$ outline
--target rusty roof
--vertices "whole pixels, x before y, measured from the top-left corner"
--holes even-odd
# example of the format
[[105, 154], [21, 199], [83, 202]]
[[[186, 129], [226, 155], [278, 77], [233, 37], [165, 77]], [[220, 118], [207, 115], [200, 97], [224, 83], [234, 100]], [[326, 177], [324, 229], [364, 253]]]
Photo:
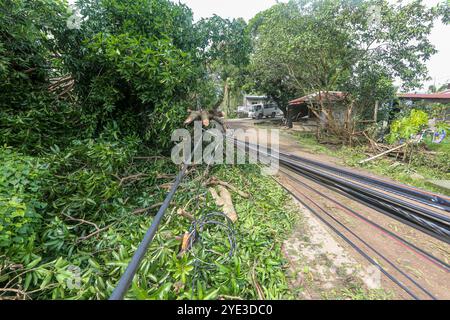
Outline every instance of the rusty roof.
[[438, 100], [443, 99], [450, 100], [450, 91], [445, 91], [441, 93], [426, 94], [416, 93], [402, 93], [398, 94], [398, 98], [412, 99], [428, 100], [426, 99]]
[[318, 91], [320, 92], [313, 93], [296, 99], [289, 102], [290, 105], [298, 105], [309, 102], [314, 102], [323, 101], [327, 102], [336, 101], [340, 101], [345, 99], [347, 95], [347, 93], [339, 91]]

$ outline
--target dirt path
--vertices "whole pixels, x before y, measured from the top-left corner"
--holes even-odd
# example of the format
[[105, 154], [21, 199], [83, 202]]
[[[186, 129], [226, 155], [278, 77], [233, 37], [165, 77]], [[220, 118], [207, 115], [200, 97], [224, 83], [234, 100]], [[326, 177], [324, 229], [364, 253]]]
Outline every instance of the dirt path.
[[[306, 204], [353, 242], [410, 290], [415, 295], [422, 300], [432, 298], [417, 286], [414, 281], [438, 299], [450, 299], [450, 275], [448, 271], [431, 261], [416, 250], [399, 241], [384, 231], [380, 227], [390, 231], [447, 263], [450, 259], [450, 246], [362, 204], [350, 199], [289, 171], [280, 170], [277, 179]], [[299, 225], [284, 245], [285, 254], [290, 263], [291, 289], [299, 292], [298, 298], [314, 299], [325, 298], [347, 298], [351, 299], [384, 298], [412, 299], [413, 297], [384, 275], [380, 274], [370, 263], [302, 205], [298, 204], [303, 214]], [[307, 158], [333, 164], [341, 164], [339, 160], [326, 155], [313, 154], [304, 149], [290, 136], [282, 134], [280, 138], [280, 151], [297, 155]], [[228, 121], [229, 128], [255, 129], [254, 121], [248, 120]], [[375, 174], [351, 168], [351, 169], [376, 178]], [[324, 208], [326, 212], [321, 211], [319, 207]], [[370, 221], [379, 226], [373, 226]]]

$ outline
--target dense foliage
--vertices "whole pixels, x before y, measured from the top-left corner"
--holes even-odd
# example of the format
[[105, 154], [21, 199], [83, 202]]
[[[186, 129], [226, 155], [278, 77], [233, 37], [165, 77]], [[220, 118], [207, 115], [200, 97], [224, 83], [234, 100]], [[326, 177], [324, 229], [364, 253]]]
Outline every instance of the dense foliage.
[[407, 3], [391, 4], [387, 1], [381, 0], [343, 1], [336, 0], [302, 1], [293, 0], [286, 3], [281, 3], [257, 15], [249, 24], [254, 40], [254, 54], [252, 58], [254, 77], [260, 87], [284, 108], [293, 91], [298, 96], [320, 91], [341, 91], [349, 93], [357, 114], [371, 113], [376, 100], [386, 101], [395, 93], [393, 85], [394, 78], [402, 79], [404, 88], [414, 88], [419, 86], [421, 81], [427, 77], [425, 62], [436, 51], [427, 37], [439, 12], [437, 8], [427, 9], [420, 0]]
[[[184, 5], [165, 0], [78, 0], [74, 11], [64, 0], [8, 0], [0, 2], [0, 238], [0, 298], [46, 299], [51, 298], [87, 299], [108, 297], [151, 221], [153, 212], [162, 200], [177, 168], [162, 156], [168, 151], [172, 129], [180, 127], [189, 107], [213, 108], [220, 104], [229, 88], [238, 88], [244, 79], [242, 71], [248, 62], [249, 42], [244, 19], [228, 20], [216, 16], [194, 23], [191, 10]], [[181, 242], [175, 238], [188, 230], [191, 222], [173, 214], [176, 208], [184, 206], [194, 214], [202, 214], [206, 210], [218, 210], [210, 199], [208, 206], [199, 208], [190, 204], [198, 185], [189, 179], [181, 189], [134, 282], [128, 297], [152, 299], [160, 298], [188, 298], [209, 299], [221, 296], [258, 297], [254, 285], [256, 280], [267, 298], [289, 297], [282, 268], [281, 241], [284, 233], [275, 231], [289, 230], [293, 214], [281, 208], [286, 194], [256, 174], [256, 168], [234, 169], [232, 183], [243, 185], [264, 196], [249, 207], [249, 200], [234, 199], [240, 218], [236, 230], [240, 246], [230, 263], [194, 273], [192, 256], [177, 257]], [[212, 173], [226, 180], [231, 170], [219, 167]], [[226, 243], [226, 235], [217, 232], [215, 242]], [[244, 176], [265, 182], [250, 185]]]
[[394, 121], [391, 125], [390, 133], [387, 139], [389, 141], [392, 143], [401, 140], [407, 140], [411, 139], [415, 135], [420, 134], [422, 130], [428, 127], [429, 117], [424, 111], [413, 109], [408, 116], [402, 118]]

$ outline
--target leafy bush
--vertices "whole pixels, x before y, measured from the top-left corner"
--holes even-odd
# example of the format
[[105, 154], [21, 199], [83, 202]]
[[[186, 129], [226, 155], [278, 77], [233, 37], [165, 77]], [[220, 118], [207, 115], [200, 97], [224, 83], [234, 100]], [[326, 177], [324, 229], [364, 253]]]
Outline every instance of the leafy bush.
[[417, 135], [419, 133], [428, 126], [429, 117], [424, 111], [412, 109], [410, 115], [397, 120], [392, 123], [390, 133], [387, 139], [390, 143], [394, 143], [401, 139], [410, 139], [413, 135]]
[[0, 150], [0, 163], [2, 163], [0, 170], [0, 255], [5, 253], [12, 257], [18, 256], [31, 248], [27, 246], [33, 243], [35, 239], [42, 220], [42, 211], [45, 207], [45, 202], [42, 201], [42, 179], [47, 176], [47, 170], [34, 159], [15, 152], [8, 148], [1, 147]]
[[166, 0], [153, 1], [149, 0], [102, 1], [98, 2], [82, 0], [78, 2], [82, 15], [90, 17], [81, 24], [81, 30], [67, 30], [56, 35], [61, 48], [66, 54], [62, 56], [63, 66], [75, 79], [75, 91], [82, 99], [82, 106], [86, 112], [96, 118], [95, 133], [102, 132], [108, 123], [115, 121], [124, 134], [137, 134], [148, 143], [167, 149], [171, 137], [167, 133], [180, 126], [188, 108], [190, 97], [189, 93], [195, 89], [196, 80], [202, 72], [200, 61], [196, 60], [197, 40], [194, 34], [192, 12], [186, 6]]
[[[67, 285], [73, 275], [68, 268], [79, 265], [86, 255], [85, 250], [91, 251], [93, 247], [90, 241], [83, 243], [80, 239], [113, 222], [118, 221], [131, 211], [136, 201], [127, 202], [123, 198], [125, 194], [118, 178], [129, 169], [132, 158], [137, 152], [140, 141], [137, 137], [129, 137], [119, 141], [110, 136], [105, 136], [100, 139], [75, 140], [63, 150], [56, 146], [45, 156], [38, 159], [13, 152], [11, 148], [1, 148], [0, 159], [4, 165], [0, 177], [0, 226], [2, 230], [0, 238], [0, 285], [27, 290], [31, 287], [38, 292], [46, 292], [39, 297], [63, 298], [72, 290]], [[48, 292], [56, 286], [56, 290]]]

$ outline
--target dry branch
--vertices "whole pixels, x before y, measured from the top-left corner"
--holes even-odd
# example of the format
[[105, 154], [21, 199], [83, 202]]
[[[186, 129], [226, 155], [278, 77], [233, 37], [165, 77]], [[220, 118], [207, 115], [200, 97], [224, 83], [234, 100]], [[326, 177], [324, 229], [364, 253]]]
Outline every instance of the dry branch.
[[174, 175], [168, 174], [160, 174], [158, 175], [157, 175], [156, 179], [174, 179], [175, 177]]
[[157, 187], [159, 188], [167, 190], [170, 190], [172, 188], [173, 184], [174, 183], [165, 183], [167, 184], [163, 184]]
[[72, 217], [64, 213], [62, 214], [68, 219], [72, 221], [79, 222], [83, 224], [85, 224], [93, 226], [96, 230], [96, 231], [86, 236], [81, 237], [77, 239], [77, 243], [80, 242], [87, 240], [110, 228], [112, 226], [110, 225], [109, 225], [103, 228], [101, 228], [96, 224], [94, 223], [83, 219], [77, 218]]
[[149, 176], [148, 174], [144, 174], [140, 173], [141, 174], [137, 174], [121, 178], [117, 177], [115, 178], [118, 178], [120, 180], [119, 187], [123, 185], [126, 182], [131, 181], [141, 180], [139, 179], [144, 178]]
[[215, 177], [211, 177], [206, 183], [207, 186], [211, 186], [211, 185], [215, 186], [216, 185], [220, 185], [225, 187], [229, 189], [234, 192], [238, 193], [241, 197], [248, 198], [249, 198], [249, 195], [246, 193], [240, 190], [236, 187], [227, 182], [223, 181], [220, 180]]
[[184, 209], [183, 208], [179, 208], [177, 211], [177, 214], [191, 221], [194, 221], [194, 216], [188, 212]]
[[158, 160], [167, 159], [166, 157], [160, 156], [152, 156], [148, 157], [135, 157], [132, 159], [137, 160]]
[[361, 161], [358, 163], [361, 164], [366, 163], [381, 157], [392, 152], [400, 149], [408, 145], [407, 143], [401, 145], [383, 152], [377, 155]]
[[131, 213], [134, 215], [136, 215], [141, 214], [154, 209], [157, 208], [161, 207], [163, 205], [162, 201], [161, 203], [157, 203], [147, 208], [139, 209], [136, 210]]
[[99, 229], [96, 231], [86, 236], [82, 237], [80, 237], [77, 241], [77, 242], [81, 242], [89, 239], [95, 236], [104, 231], [105, 231], [111, 227], [111, 225], [110, 225], [108, 226], [107, 226], [101, 229]]

